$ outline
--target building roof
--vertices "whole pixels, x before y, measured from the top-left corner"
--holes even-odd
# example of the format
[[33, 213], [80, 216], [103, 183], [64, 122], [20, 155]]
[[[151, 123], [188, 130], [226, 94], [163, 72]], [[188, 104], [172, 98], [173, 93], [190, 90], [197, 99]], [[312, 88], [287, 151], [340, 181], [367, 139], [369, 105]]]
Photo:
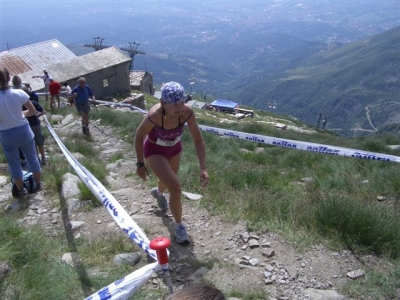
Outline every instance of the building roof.
[[37, 75], [41, 74], [44, 69], [51, 65], [70, 60], [77, 57], [72, 52], [56, 39], [50, 40], [13, 49], [6, 51], [0, 52], [0, 67], [6, 67], [10, 73], [11, 76], [24, 73], [33, 70], [40, 70]]
[[95, 72], [106, 68], [128, 62], [130, 62], [130, 57], [125, 54], [120, 50], [113, 46], [108, 48], [107, 48], [77, 57], [70, 61], [66, 64], [57, 64], [51, 67], [55, 68], [63, 66], [62, 74], [68, 78], [74, 78]]
[[230, 108], [232, 109], [237, 107], [238, 105], [239, 104], [228, 100], [220, 99], [216, 99], [218, 100], [214, 100], [210, 105], [224, 108]]
[[[61, 62], [47, 67], [48, 73], [58, 82], [62, 82], [98, 71], [106, 68], [124, 63], [130, 62], [131, 59], [119, 49], [115, 47], [110, 47], [104, 49], [80, 56], [65, 62]], [[32, 76], [39, 75], [42, 73], [43, 69], [37, 69], [20, 75], [23, 82], [29, 82], [33, 90], [38, 90], [44, 88], [43, 80], [39, 78], [32, 79]]]
[[207, 105], [207, 103], [205, 102], [200, 101], [196, 100], [191, 100], [187, 102], [187, 105], [192, 107], [200, 109], [204, 109]]
[[145, 75], [147, 73], [144, 71], [130, 71], [130, 82], [131, 86], [140, 86], [141, 81]]

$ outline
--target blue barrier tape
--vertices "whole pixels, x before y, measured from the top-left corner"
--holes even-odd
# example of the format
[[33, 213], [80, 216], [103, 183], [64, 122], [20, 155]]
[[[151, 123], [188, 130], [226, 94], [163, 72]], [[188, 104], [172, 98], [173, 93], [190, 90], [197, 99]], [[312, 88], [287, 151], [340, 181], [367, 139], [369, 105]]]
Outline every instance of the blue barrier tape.
[[[268, 136], [253, 134], [231, 130], [224, 129], [202, 125], [198, 125], [201, 131], [212, 133], [226, 137], [242, 139], [248, 141], [260, 143], [286, 148], [308, 151], [314, 153], [334, 155], [356, 158], [361, 159], [373, 160], [391, 162], [400, 162], [400, 157], [386, 154], [372, 152], [361, 150], [329, 145], [306, 142], [295, 140], [285, 139]], [[146, 113], [149, 111], [138, 109], [142, 113]]]
[[134, 272], [122, 278], [103, 288], [97, 292], [86, 298], [86, 300], [123, 300], [127, 299], [137, 291], [149, 280], [153, 273], [158, 271], [162, 268], [157, 262], [155, 263], [149, 264]]
[[392, 162], [400, 162], [400, 157], [391, 155], [372, 152], [342, 147], [326, 145], [300, 141], [273, 137], [253, 134], [231, 130], [222, 129], [203, 125], [199, 125], [200, 130], [207, 132], [212, 133], [226, 137], [242, 139], [244, 140], [276, 146], [286, 148], [308, 151], [311, 152], [316, 153], [349, 157], [362, 159]]

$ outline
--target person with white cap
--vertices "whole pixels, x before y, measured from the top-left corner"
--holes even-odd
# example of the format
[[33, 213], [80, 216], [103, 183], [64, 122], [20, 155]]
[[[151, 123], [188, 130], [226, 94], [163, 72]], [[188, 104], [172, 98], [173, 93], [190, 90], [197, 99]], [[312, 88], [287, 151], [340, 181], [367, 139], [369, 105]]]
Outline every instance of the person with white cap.
[[50, 77], [52, 77], [48, 72], [47, 70], [43, 70], [44, 75], [38, 75], [31, 77], [34, 78], [40, 78], [42, 79], [44, 83], [44, 87], [45, 97], [46, 102], [48, 101], [49, 89], [50, 81]]
[[[193, 109], [185, 104], [185, 94], [184, 89], [178, 82], [169, 82], [164, 84], [161, 90], [161, 98], [159, 103], [150, 108], [147, 115], [137, 129], [134, 140], [137, 159], [137, 173], [139, 177], [145, 180], [148, 173], [146, 165], [149, 166], [159, 180], [158, 187], [151, 189], [151, 194], [157, 201], [158, 206], [161, 210], [165, 210], [169, 207], [177, 226], [176, 227], [175, 235], [177, 243], [186, 244], [191, 243], [185, 226], [182, 221], [181, 185], [177, 176], [181, 158], [182, 147], [181, 136], [183, 134], [184, 124], [187, 123], [190, 132], [193, 139], [200, 165], [200, 182], [203, 189], [208, 184], [209, 176], [206, 167], [206, 157], [205, 144], [198, 126]], [[168, 189], [170, 195], [169, 204], [163, 192]]]

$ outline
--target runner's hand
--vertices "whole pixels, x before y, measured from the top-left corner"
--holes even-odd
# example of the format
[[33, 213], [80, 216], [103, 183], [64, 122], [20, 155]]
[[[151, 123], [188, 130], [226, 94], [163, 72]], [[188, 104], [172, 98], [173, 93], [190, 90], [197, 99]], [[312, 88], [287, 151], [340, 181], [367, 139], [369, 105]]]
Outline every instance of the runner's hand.
[[137, 170], [136, 171], [138, 175], [141, 179], [146, 180], [146, 177], [149, 176], [148, 170], [146, 166], [142, 166], [144, 167], [137, 167]]
[[209, 176], [207, 171], [204, 169], [205, 170], [200, 170], [200, 178], [201, 188], [205, 188], [208, 184], [209, 180]]

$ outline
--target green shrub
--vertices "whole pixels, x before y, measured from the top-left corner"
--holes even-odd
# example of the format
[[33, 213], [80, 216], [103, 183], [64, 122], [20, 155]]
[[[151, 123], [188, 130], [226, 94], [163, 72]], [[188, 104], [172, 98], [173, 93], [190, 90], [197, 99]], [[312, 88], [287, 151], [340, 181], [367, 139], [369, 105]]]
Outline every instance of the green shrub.
[[348, 195], [337, 194], [335, 195], [330, 195], [320, 201], [319, 207], [316, 212], [316, 218], [320, 230], [323, 234], [339, 236], [349, 249], [360, 249], [364, 251], [376, 253], [378, 255], [389, 255], [396, 258], [400, 256], [400, 230], [399, 225], [400, 217], [384, 206], [380, 207], [373, 204], [367, 205], [363, 202], [355, 198]]

